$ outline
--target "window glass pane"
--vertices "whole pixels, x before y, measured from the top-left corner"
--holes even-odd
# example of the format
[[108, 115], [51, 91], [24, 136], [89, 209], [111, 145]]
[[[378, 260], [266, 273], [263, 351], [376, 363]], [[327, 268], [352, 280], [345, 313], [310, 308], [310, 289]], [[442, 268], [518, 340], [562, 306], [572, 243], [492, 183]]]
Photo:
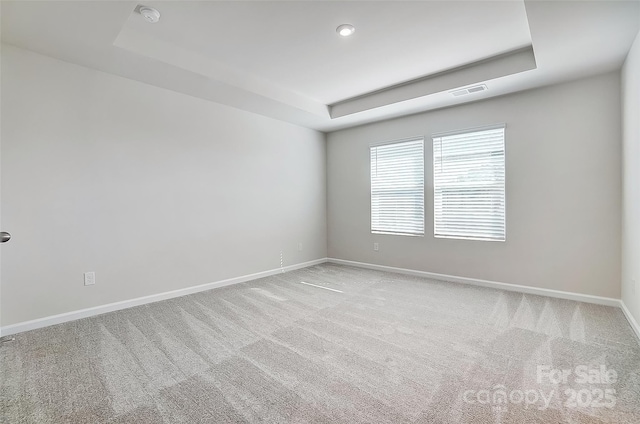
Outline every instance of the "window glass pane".
[[418, 235], [424, 235], [424, 140], [421, 138], [413, 140], [375, 146], [370, 147], [371, 173], [371, 232], [376, 233]]
[[505, 146], [504, 139], [505, 127], [495, 128], [443, 136], [433, 137], [434, 181], [434, 236], [439, 237], [464, 238], [504, 241], [506, 236], [505, 219]]

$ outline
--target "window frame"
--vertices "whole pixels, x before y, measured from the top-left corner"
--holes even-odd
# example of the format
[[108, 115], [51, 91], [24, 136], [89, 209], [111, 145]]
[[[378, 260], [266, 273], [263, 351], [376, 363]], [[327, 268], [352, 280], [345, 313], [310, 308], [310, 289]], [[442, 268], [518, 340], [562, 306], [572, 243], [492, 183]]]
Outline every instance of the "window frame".
[[[388, 141], [369, 144], [369, 176], [370, 190], [369, 197], [370, 213], [369, 215], [370, 219], [369, 226], [371, 234], [380, 235], [409, 236], [407, 237], [424, 237], [426, 233], [426, 183], [425, 179], [426, 173], [426, 148], [425, 144], [426, 138], [423, 134], [418, 136], [410, 137]], [[416, 233], [378, 230], [374, 230], [373, 226], [374, 222], [373, 217], [373, 197], [374, 193], [373, 176], [373, 163], [371, 158], [373, 149], [384, 146], [414, 142], [421, 142], [422, 152], [422, 218], [421, 222], [422, 226], [421, 231]]]
[[[433, 232], [434, 238], [439, 239], [466, 240], [475, 241], [498, 242], [507, 242], [507, 145], [506, 141], [507, 137], [507, 125], [504, 123], [496, 124], [435, 133], [431, 134], [432, 144], [432, 166], [433, 188]], [[436, 162], [435, 147], [436, 139], [445, 137], [486, 131], [499, 129], [503, 129], [502, 140], [503, 164], [504, 179], [503, 182], [503, 196], [504, 202], [503, 209], [504, 213], [503, 224], [503, 238], [480, 237], [471, 235], [450, 235], [437, 233], [436, 218], [436, 194], [437, 190], [436, 183]]]

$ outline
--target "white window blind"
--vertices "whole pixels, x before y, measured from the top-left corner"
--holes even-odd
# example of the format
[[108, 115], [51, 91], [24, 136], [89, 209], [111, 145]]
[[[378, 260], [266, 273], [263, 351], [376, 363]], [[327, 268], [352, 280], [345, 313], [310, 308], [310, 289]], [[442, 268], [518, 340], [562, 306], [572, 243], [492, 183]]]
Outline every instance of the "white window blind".
[[441, 237], [504, 241], [506, 236], [505, 221], [505, 144], [504, 140], [505, 126], [459, 133], [433, 136], [434, 168], [434, 236]]
[[424, 235], [424, 139], [420, 138], [370, 147], [371, 175], [371, 233], [409, 235]]

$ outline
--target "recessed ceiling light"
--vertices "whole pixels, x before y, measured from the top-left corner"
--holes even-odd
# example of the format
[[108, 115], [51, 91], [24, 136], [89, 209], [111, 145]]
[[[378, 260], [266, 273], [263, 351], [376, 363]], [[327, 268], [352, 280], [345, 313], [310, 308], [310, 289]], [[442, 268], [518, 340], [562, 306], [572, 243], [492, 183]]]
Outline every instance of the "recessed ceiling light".
[[139, 7], [139, 12], [147, 22], [152, 23], [156, 23], [159, 21], [160, 17], [160, 13], [155, 9], [150, 7], [144, 6]]
[[339, 26], [338, 26], [336, 30], [336, 31], [340, 36], [347, 37], [351, 35], [355, 32], [355, 28], [353, 25], [349, 24], [343, 24]]

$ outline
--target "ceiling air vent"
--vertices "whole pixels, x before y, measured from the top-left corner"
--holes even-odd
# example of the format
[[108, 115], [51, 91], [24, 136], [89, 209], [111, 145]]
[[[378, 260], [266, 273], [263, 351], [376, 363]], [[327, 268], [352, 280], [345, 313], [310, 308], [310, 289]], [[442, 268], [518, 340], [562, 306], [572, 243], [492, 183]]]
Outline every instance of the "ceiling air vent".
[[456, 90], [450, 92], [454, 97], [458, 97], [487, 90], [487, 86], [483, 84], [475, 86], [474, 86], [462, 89]]

